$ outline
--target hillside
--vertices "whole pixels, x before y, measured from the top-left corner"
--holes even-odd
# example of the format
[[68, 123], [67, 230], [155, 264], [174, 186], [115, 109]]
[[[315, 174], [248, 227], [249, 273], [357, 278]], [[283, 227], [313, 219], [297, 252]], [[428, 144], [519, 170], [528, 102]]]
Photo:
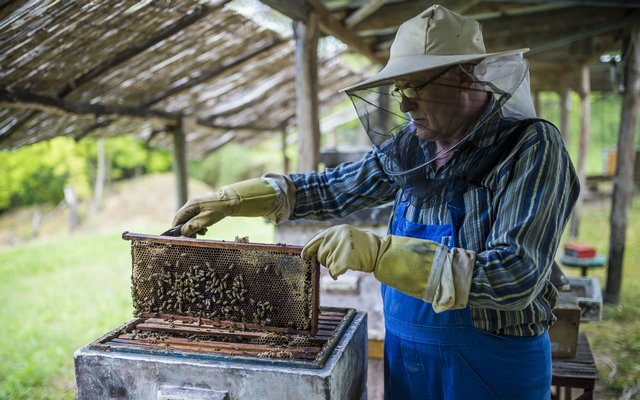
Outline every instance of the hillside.
[[[173, 173], [147, 175], [130, 180], [115, 183], [105, 190], [101, 210], [95, 215], [90, 212], [90, 203], [87, 199], [79, 204], [80, 223], [71, 234], [68, 228], [68, 211], [66, 207], [56, 214], [54, 205], [47, 205], [23, 207], [0, 215], [0, 247], [26, 241], [32, 230], [34, 216], [39, 208], [42, 214], [41, 227], [37, 239], [51, 237], [131, 231], [141, 233], [158, 234], [169, 228], [176, 210], [175, 179]], [[189, 195], [194, 196], [213, 189], [199, 181], [191, 180], [189, 184]]]

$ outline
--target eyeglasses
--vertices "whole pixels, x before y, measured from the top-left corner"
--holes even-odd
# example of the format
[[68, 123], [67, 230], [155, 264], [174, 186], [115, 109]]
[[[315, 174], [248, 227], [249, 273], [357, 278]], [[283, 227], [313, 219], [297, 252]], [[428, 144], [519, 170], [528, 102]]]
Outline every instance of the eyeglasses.
[[391, 93], [391, 94], [398, 102], [402, 102], [403, 98], [411, 100], [416, 100], [420, 99], [419, 95], [419, 91], [423, 89], [430, 84], [442, 76], [455, 66], [451, 66], [419, 86], [415, 87], [400, 88], [396, 87]]

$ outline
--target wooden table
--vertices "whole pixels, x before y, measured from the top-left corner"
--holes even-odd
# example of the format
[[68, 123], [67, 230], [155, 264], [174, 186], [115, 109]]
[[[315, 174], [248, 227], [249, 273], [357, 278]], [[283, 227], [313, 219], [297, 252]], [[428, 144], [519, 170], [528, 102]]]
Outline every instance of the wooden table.
[[589, 268], [598, 267], [603, 267], [606, 263], [606, 258], [603, 254], [598, 254], [594, 257], [586, 259], [582, 259], [565, 255], [563, 255], [560, 259], [561, 264], [566, 267], [581, 267], [581, 274], [583, 277], [587, 277], [587, 272]]
[[557, 390], [556, 394], [551, 396], [553, 400], [559, 400], [560, 391], [564, 388], [564, 400], [572, 400], [571, 388], [579, 388], [583, 389], [583, 393], [574, 400], [588, 400], [593, 399], [593, 393], [596, 379], [598, 379], [598, 370], [596, 365], [585, 333], [579, 333], [576, 354], [575, 358], [567, 359], [552, 359], [552, 386], [556, 386]]

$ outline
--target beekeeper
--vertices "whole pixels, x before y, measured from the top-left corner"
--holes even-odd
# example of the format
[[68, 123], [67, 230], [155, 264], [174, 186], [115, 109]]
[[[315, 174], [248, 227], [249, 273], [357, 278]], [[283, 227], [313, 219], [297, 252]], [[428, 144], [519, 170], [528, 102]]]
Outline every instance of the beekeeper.
[[[549, 278], [556, 249], [579, 192], [577, 177], [557, 129], [550, 123], [536, 118], [529, 87], [528, 62], [522, 57], [526, 49], [486, 54], [480, 23], [435, 5], [401, 25], [390, 50], [389, 63], [374, 77], [343, 90], [349, 96], [374, 147], [360, 161], [317, 172], [282, 175], [272, 174], [223, 187], [220, 191], [192, 198], [176, 215], [173, 226], [183, 223], [182, 234], [188, 237], [227, 216], [262, 216], [277, 223], [295, 219], [326, 220], [345, 216], [358, 210], [394, 202], [387, 235], [382, 237], [347, 225], [334, 226], [313, 237], [302, 250], [304, 258], [315, 254], [334, 279], [349, 269], [373, 273], [381, 283], [386, 334], [384, 344], [385, 399], [550, 399], [551, 351], [547, 329], [556, 321], [552, 311], [559, 297]], [[380, 101], [380, 96], [393, 96], [395, 101]]]

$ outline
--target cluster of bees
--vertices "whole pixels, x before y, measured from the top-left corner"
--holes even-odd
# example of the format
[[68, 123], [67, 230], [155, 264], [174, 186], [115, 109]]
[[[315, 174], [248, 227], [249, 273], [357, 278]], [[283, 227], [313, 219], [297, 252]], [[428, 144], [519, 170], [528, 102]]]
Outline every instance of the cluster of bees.
[[[205, 267], [194, 265], [186, 269], [178, 260], [175, 264], [175, 269], [171, 263], [166, 262], [163, 271], [153, 273], [147, 278], [134, 280], [132, 288], [132, 297], [136, 315], [146, 312], [157, 313], [167, 313], [188, 316], [208, 318], [218, 322], [225, 320], [241, 323], [246, 330], [246, 323], [251, 322], [262, 325], [267, 325], [272, 322], [271, 317], [275, 307], [268, 301], [257, 301], [248, 297], [248, 290], [242, 273], [234, 273], [235, 264], [229, 265], [228, 270], [216, 270], [207, 262]], [[150, 269], [156, 268], [151, 264]]]
[[284, 359], [291, 358], [295, 357], [292, 355], [294, 354], [289, 351], [267, 351], [258, 354], [257, 353], [258, 357], [265, 358], [279, 358]]

